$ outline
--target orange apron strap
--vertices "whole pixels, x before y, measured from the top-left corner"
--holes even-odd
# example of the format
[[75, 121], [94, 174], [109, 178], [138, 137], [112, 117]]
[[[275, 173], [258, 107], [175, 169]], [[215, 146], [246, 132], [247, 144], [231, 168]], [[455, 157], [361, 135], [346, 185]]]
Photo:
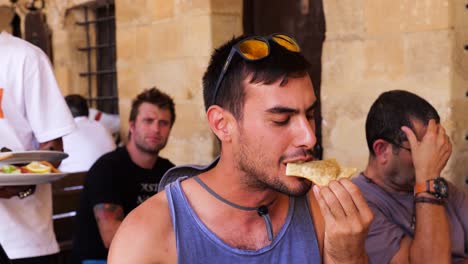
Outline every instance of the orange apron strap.
[[99, 121], [101, 119], [102, 113], [103, 112], [97, 112], [96, 116], [95, 117], [95, 121]]
[[4, 117], [3, 109], [2, 107], [3, 97], [3, 93], [4, 89], [2, 88], [0, 88], [0, 119], [3, 119]]

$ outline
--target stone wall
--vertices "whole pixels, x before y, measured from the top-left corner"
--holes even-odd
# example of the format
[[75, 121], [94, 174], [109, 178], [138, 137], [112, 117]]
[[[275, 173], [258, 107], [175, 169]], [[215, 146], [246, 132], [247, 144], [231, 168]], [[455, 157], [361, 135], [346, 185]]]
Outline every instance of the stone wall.
[[132, 98], [145, 88], [155, 86], [173, 96], [176, 104], [177, 119], [173, 128], [167, 147], [162, 151], [161, 155], [170, 158], [175, 164], [194, 163], [207, 163], [213, 158], [216, 149], [212, 134], [207, 124], [203, 106], [201, 77], [208, 63], [210, 54], [214, 48], [235, 34], [241, 34], [242, 28], [242, 1], [220, 1], [199, 0], [187, 1], [165, 0], [143, 1], [138, 5], [132, 0], [116, 0], [117, 50], [117, 58], [118, 80], [121, 120], [124, 125], [122, 131], [125, 135], [128, 128], [128, 119]]
[[463, 51], [463, 45], [468, 43], [468, 17], [464, 2], [459, 0], [449, 1], [432, 0], [424, 1], [396, 0], [349, 1], [344, 5], [342, 1], [326, 0], [324, 4], [327, 27], [323, 58], [323, 73], [322, 92], [324, 141], [325, 157], [337, 157], [342, 163], [364, 168], [367, 162], [368, 156], [364, 126], [366, 114], [371, 104], [381, 92], [393, 89], [402, 89], [412, 91], [427, 99], [437, 108], [453, 142], [454, 148], [453, 154], [443, 175], [459, 184], [463, 182], [468, 172], [466, 164], [468, 163], [467, 143], [463, 137], [468, 130], [467, 99], [465, 93], [468, 86], [468, 61], [466, 51]]

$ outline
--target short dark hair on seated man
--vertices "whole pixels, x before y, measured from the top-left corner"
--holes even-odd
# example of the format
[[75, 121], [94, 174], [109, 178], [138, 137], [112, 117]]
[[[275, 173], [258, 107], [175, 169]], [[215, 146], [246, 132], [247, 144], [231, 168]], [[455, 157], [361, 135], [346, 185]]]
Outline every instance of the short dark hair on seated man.
[[138, 114], [139, 109], [140, 105], [146, 102], [154, 105], [162, 109], [168, 109], [171, 114], [171, 126], [174, 124], [176, 116], [175, 112], [175, 108], [173, 100], [169, 95], [159, 90], [155, 87], [149, 88], [151, 89], [146, 89], [142, 92], [132, 101], [132, 105], [130, 113], [129, 121], [135, 121]]
[[392, 90], [394, 91], [385, 92], [380, 95], [371, 107], [366, 120], [366, 138], [368, 147], [371, 155], [376, 156], [372, 146], [377, 139], [383, 139], [388, 141], [392, 144], [399, 144], [407, 140], [405, 135], [401, 128], [403, 125], [414, 129], [411, 119], [422, 121], [424, 125], [427, 125], [430, 119], [434, 119], [439, 124], [440, 118], [435, 108], [429, 102], [417, 95], [407, 91], [399, 90]]
[[[286, 83], [288, 78], [302, 77], [306, 75], [310, 67], [310, 63], [306, 60], [300, 52], [292, 52], [282, 47], [274, 41], [269, 40], [270, 55], [258, 61], [250, 62], [242, 58], [239, 54], [235, 54], [232, 59], [228, 69], [220, 86], [216, 98], [216, 104], [231, 112], [236, 119], [241, 120], [245, 96], [244, 88], [241, 83], [245, 78], [251, 75], [249, 82], [270, 84], [282, 79], [282, 83]], [[205, 107], [205, 111], [212, 105], [215, 87], [224, 65], [233, 46], [241, 41], [251, 36], [245, 35], [233, 39], [214, 51], [207, 69], [203, 77], [203, 92]]]
[[78, 94], [72, 94], [65, 97], [65, 100], [73, 116], [73, 117], [86, 116], [86, 118], [89, 114], [89, 111], [87, 102], [85, 98]]

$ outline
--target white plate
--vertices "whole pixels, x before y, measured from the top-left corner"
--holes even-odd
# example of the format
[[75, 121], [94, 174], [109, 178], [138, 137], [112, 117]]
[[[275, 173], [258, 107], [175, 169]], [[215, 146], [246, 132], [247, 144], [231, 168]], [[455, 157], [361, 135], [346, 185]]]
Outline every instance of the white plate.
[[0, 186], [26, 185], [32, 185], [46, 183], [54, 181], [59, 179], [68, 174], [64, 173], [55, 173], [41, 174], [27, 173], [22, 174], [0, 174]]
[[48, 161], [50, 162], [62, 160], [68, 157], [68, 154], [58, 151], [26, 151], [22, 152], [0, 152], [0, 165], [2, 165], [28, 163], [32, 161]]

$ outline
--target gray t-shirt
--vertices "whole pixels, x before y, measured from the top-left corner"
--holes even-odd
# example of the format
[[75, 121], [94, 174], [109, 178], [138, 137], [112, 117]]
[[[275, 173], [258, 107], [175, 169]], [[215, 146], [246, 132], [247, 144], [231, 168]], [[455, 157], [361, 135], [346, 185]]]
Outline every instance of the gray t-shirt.
[[[366, 248], [371, 263], [389, 263], [400, 247], [400, 241], [405, 236], [414, 237], [414, 226], [412, 225], [414, 206], [412, 193], [390, 193], [385, 191], [363, 175], [361, 174], [352, 181], [358, 185], [367, 201], [374, 214], [374, 219], [370, 227], [369, 233], [366, 242]], [[452, 251], [452, 264], [457, 262], [468, 258], [468, 199], [463, 191], [456, 188], [453, 184], [449, 183], [449, 194], [445, 206], [449, 221]]]

